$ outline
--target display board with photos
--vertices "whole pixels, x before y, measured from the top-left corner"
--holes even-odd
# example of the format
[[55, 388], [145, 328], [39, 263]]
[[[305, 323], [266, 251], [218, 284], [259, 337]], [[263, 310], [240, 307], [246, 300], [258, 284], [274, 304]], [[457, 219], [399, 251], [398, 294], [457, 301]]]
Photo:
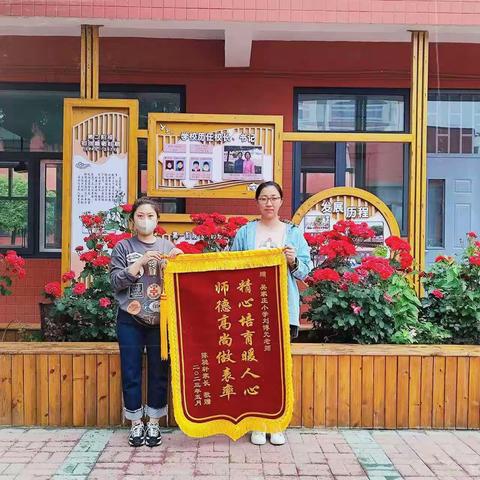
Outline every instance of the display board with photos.
[[167, 114], [151, 113], [149, 117], [148, 139], [149, 145], [148, 170], [148, 195], [169, 197], [253, 198], [257, 185], [262, 182], [273, 180], [281, 184], [282, 162], [282, 144], [283, 118], [278, 116], [203, 115], [197, 114]]
[[359, 223], [364, 222], [375, 232], [375, 236], [367, 240], [363, 240], [357, 249], [360, 256], [370, 255], [377, 246], [385, 244], [385, 240], [390, 236], [400, 236], [400, 230], [397, 222], [392, 212], [380, 199], [366, 190], [350, 187], [335, 187], [318, 193], [307, 199], [298, 209], [292, 219], [305, 234], [315, 234], [331, 230], [336, 223], [341, 220], [347, 220]]

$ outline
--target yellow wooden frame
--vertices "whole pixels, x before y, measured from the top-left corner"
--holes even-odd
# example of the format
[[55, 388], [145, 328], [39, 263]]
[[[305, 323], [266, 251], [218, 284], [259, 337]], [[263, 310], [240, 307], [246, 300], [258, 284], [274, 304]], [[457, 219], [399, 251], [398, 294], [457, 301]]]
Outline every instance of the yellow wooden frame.
[[413, 137], [411, 133], [356, 133], [324, 132], [299, 132], [283, 132], [282, 138], [284, 142], [295, 142], [299, 141], [312, 142], [365, 142], [388, 143], [410, 143], [413, 141]]
[[[411, 128], [413, 140], [410, 146], [410, 170], [408, 211], [409, 215], [408, 232], [409, 240], [413, 248], [413, 255], [420, 270], [425, 269], [426, 231], [426, 197], [427, 181], [426, 177], [427, 169], [427, 117], [428, 95], [428, 53], [429, 47], [428, 32], [413, 31], [412, 36], [412, 64], [411, 87]], [[414, 277], [414, 287], [419, 295], [422, 291], [419, 277]]]
[[[283, 132], [283, 116], [243, 115], [171, 114], [153, 113], [149, 114], [148, 129], [135, 129], [137, 138], [148, 138], [148, 182], [147, 193], [152, 196], [196, 198], [253, 198], [253, 192], [244, 192], [240, 195], [229, 187], [213, 191], [193, 189], [180, 193], [180, 189], [168, 192], [163, 189], [155, 190], [155, 164], [156, 152], [154, 138], [157, 121], [204, 123], [263, 123], [274, 125], [275, 130], [274, 155], [274, 178], [282, 185], [283, 149], [283, 142], [311, 141], [326, 142], [365, 142], [406, 143], [410, 144], [410, 164], [408, 218], [409, 231], [408, 237], [413, 249], [413, 254], [420, 268], [425, 267], [426, 207], [426, 170], [427, 166], [426, 149], [427, 122], [428, 68], [428, 31], [412, 31], [411, 42], [412, 48], [411, 67], [411, 133], [361, 133], [339, 132]], [[99, 63], [99, 26], [82, 25], [81, 46], [81, 96], [94, 98], [98, 97]], [[162, 215], [163, 224], [187, 222], [181, 214]], [[421, 289], [418, 279], [415, 279], [416, 289], [420, 293]], [[64, 127], [64, 146], [66, 132]]]
[[400, 229], [396, 220], [393, 214], [384, 202], [370, 192], [360, 189], [352, 187], [334, 187], [318, 193], [308, 198], [296, 211], [292, 219], [293, 223], [298, 225], [304, 216], [318, 203], [328, 198], [338, 196], [350, 196], [362, 199], [375, 207], [383, 216], [387, 222], [392, 236], [400, 236]]
[[81, 58], [80, 67], [81, 71], [80, 88], [80, 94], [81, 98], [90, 99], [98, 99], [99, 93], [99, 25], [81, 25]]
[[64, 102], [63, 150], [62, 203], [62, 251], [61, 272], [70, 271], [70, 260], [71, 242], [70, 233], [71, 225], [72, 187], [71, 183], [72, 177], [72, 129], [76, 121], [74, 109], [92, 109], [92, 114], [98, 110], [128, 110], [129, 117], [128, 156], [128, 165], [127, 202], [133, 202], [137, 196], [138, 174], [138, 158], [137, 137], [138, 115], [138, 100], [108, 99], [88, 99], [66, 98]]
[[177, 124], [182, 123], [199, 125], [204, 124], [218, 124], [218, 129], [240, 125], [259, 125], [272, 126], [274, 130], [273, 177], [276, 182], [282, 185], [283, 155], [283, 144], [282, 140], [283, 128], [283, 116], [245, 115], [220, 115], [169, 113], [148, 113], [148, 139], [147, 182], [147, 194], [150, 196], [184, 198], [243, 198], [247, 199], [254, 198], [255, 192], [247, 189], [244, 184], [231, 186], [219, 187], [215, 190], [198, 188], [193, 189], [181, 188], [156, 188], [157, 183], [156, 172], [156, 161], [158, 153], [156, 148], [157, 123], [170, 123]]

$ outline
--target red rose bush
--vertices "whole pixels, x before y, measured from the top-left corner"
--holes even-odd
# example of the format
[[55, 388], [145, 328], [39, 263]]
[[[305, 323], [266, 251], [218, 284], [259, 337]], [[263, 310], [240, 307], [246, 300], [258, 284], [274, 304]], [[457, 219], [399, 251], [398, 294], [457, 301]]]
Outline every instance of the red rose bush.
[[[47, 340], [56, 341], [62, 340], [71, 341], [106, 341], [115, 339], [115, 318], [117, 305], [113, 296], [109, 275], [110, 255], [111, 251], [119, 241], [131, 237], [128, 218], [133, 206], [129, 204], [122, 204], [106, 212], [100, 212], [96, 214], [84, 213], [80, 218], [83, 226], [88, 233], [84, 238], [84, 245], [79, 245], [75, 249], [83, 265], [83, 270], [76, 273], [72, 271], [65, 272], [62, 276], [62, 282], [51, 282], [46, 284], [44, 288], [44, 296], [52, 301], [49, 313], [45, 321], [44, 335]], [[165, 233], [159, 228], [157, 234]]]
[[425, 294], [422, 300], [422, 316], [424, 321], [434, 322], [449, 331], [451, 335], [451, 343], [470, 344], [480, 344], [480, 243], [475, 232], [467, 232], [466, 237], [466, 246], [463, 252], [457, 257], [438, 255], [433, 263], [426, 271], [421, 273]]
[[442, 339], [446, 332], [430, 323], [424, 325], [419, 321], [420, 303], [406, 276], [412, 271], [413, 260], [408, 242], [398, 237], [390, 237], [386, 239], [385, 246], [379, 246], [370, 253], [366, 247], [375, 234], [366, 223], [356, 223], [352, 221], [338, 221], [331, 230], [317, 234], [305, 234], [306, 239], [312, 250], [315, 268], [307, 280], [308, 287], [303, 294], [303, 300], [308, 307], [303, 316], [313, 323], [315, 332], [321, 341], [370, 343], [433, 343]]

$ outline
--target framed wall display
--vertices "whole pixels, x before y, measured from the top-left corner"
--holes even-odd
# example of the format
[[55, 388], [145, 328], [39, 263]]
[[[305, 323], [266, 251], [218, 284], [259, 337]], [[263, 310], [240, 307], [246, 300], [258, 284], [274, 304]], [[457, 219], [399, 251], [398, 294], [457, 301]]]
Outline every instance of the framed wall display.
[[386, 239], [390, 236], [400, 236], [400, 230], [397, 222], [392, 212], [379, 198], [367, 191], [351, 187], [335, 187], [318, 193], [307, 199], [294, 214], [292, 221], [299, 226], [304, 233], [314, 234], [324, 232], [332, 229], [334, 224], [341, 220], [349, 220], [360, 223], [365, 222], [375, 232], [375, 236], [367, 241], [363, 241], [358, 249], [361, 256], [368, 254], [376, 247], [384, 244]]
[[164, 197], [242, 198], [253, 198], [257, 185], [262, 182], [272, 180], [282, 184], [282, 144], [283, 116], [214, 115], [192, 114], [173, 114], [151, 113], [148, 122], [148, 195]]
[[119, 202], [134, 202], [137, 192], [137, 144], [138, 100], [107, 100], [65, 99], [64, 104], [63, 208], [62, 215], [62, 272], [72, 270], [79, 274], [83, 268], [75, 250], [76, 246], [83, 245], [85, 234], [79, 215], [89, 212], [94, 213], [109, 209]]

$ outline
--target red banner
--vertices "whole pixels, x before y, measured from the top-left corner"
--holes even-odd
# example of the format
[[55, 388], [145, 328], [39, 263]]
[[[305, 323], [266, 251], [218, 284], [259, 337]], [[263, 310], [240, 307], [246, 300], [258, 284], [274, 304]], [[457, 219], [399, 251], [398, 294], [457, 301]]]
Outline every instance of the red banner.
[[169, 331], [175, 413], [178, 424], [188, 435], [199, 436], [221, 433], [237, 438], [250, 430], [279, 431], [287, 426], [291, 416], [292, 398], [288, 311], [286, 300], [286, 264], [281, 250], [242, 252], [182, 256], [168, 265], [166, 283], [169, 306]]

